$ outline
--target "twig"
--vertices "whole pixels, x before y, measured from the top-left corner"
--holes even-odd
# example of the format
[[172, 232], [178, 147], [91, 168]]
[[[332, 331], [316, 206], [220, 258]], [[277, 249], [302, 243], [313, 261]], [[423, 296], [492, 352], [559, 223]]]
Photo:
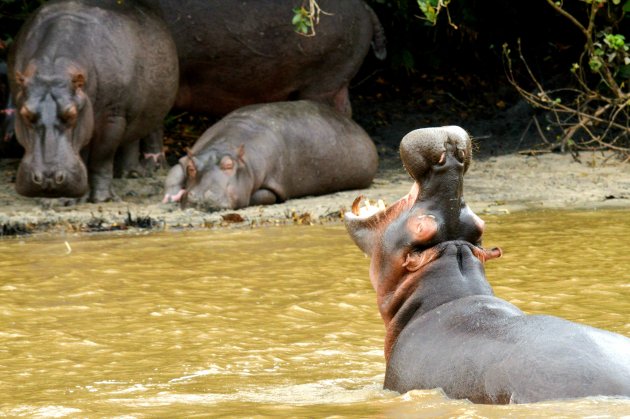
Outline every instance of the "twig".
[[537, 129], [538, 132], [541, 138], [546, 144], [550, 144], [550, 143], [544, 134], [536, 117], [537, 116], [533, 116], [533, 120]]

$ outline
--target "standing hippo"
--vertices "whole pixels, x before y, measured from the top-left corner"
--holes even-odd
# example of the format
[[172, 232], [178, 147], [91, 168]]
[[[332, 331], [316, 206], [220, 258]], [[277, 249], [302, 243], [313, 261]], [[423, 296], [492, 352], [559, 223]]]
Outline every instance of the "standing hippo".
[[484, 224], [463, 201], [463, 176], [471, 162], [471, 142], [465, 131], [456, 126], [415, 130], [403, 137], [400, 149], [403, 164], [415, 181], [409, 194], [385, 210], [360, 208], [360, 200], [355, 201], [352, 212], [346, 214], [346, 226], [352, 239], [371, 259], [370, 278], [377, 295], [377, 303], [386, 328], [385, 349], [386, 367], [385, 388], [401, 392], [417, 389], [442, 388], [449, 397], [465, 398], [477, 403], [505, 404], [601, 395], [614, 396], [630, 396], [630, 339], [620, 335], [547, 315], [527, 315], [513, 305], [494, 296], [482, 266], [485, 261], [502, 255], [498, 248], [488, 250], [480, 247]]
[[348, 84], [359, 69], [372, 44], [377, 58], [384, 59], [386, 54], [384, 31], [374, 12], [361, 0], [317, 0], [322, 11], [314, 36], [304, 36], [296, 33], [292, 22], [293, 10], [303, 2], [284, 0], [260, 0], [248, 2], [237, 0], [216, 1], [198, 0], [145, 0], [146, 5], [154, 10], [165, 20], [171, 31], [177, 46], [180, 63], [180, 85], [175, 107], [222, 116], [233, 110], [250, 104], [279, 101], [305, 99], [327, 102], [350, 117], [351, 107], [348, 97]]
[[89, 200], [99, 202], [117, 198], [111, 188], [114, 155], [119, 147], [137, 150], [139, 140], [159, 128], [175, 97], [178, 83], [178, 64], [175, 46], [168, 30], [159, 18], [130, 1], [104, 0], [63, 0], [49, 2], [37, 10], [22, 27], [16, 39], [9, 57], [9, 73], [17, 111], [16, 133], [25, 153], [17, 172], [16, 189], [21, 195], [44, 197], [83, 197], [89, 189]]
[[248, 106], [232, 112], [206, 131], [183, 159], [169, 171], [166, 181], [164, 202], [181, 200], [184, 206], [194, 206], [206, 209], [236, 209], [252, 205], [274, 204], [290, 198], [330, 193], [341, 190], [367, 187], [371, 182], [378, 168], [378, 157], [374, 144], [362, 128], [350, 119], [342, 115], [327, 105], [310, 101], [293, 101]]

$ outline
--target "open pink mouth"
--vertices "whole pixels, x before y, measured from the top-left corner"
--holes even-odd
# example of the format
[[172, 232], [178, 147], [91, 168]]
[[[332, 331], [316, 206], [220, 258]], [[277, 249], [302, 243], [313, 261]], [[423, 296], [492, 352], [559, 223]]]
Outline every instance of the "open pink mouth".
[[419, 192], [419, 186], [417, 182], [414, 182], [409, 193], [388, 206], [381, 198], [375, 201], [371, 201], [363, 195], [358, 196], [353, 202], [350, 212], [346, 212], [345, 217], [349, 220], [379, 223], [386, 219], [392, 220], [404, 211], [408, 210], [413, 206], [417, 199]]

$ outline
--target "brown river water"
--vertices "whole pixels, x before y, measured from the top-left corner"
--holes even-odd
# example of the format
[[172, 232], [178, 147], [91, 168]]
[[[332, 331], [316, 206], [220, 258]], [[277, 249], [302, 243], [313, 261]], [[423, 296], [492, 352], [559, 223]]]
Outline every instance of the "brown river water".
[[[618, 417], [630, 414], [630, 399], [600, 397], [525, 405], [485, 406], [445, 398], [439, 390], [416, 391], [403, 395], [381, 389], [385, 365], [382, 353], [384, 332], [368, 277], [368, 259], [351, 243], [342, 225], [277, 227], [242, 230], [56, 236], [0, 239], [0, 416], [19, 417], [330, 417]], [[503, 247], [505, 257], [488, 262], [485, 269], [496, 294], [528, 312], [553, 314], [630, 336], [630, 211], [540, 212], [485, 217], [487, 227], [484, 245]]]

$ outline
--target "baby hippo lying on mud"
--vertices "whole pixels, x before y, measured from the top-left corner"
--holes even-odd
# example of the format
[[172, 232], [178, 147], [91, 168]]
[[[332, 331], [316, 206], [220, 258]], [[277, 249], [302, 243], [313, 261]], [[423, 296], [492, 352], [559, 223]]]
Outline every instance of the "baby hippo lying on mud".
[[483, 262], [501, 255], [500, 248], [486, 249], [480, 247], [484, 224], [463, 201], [463, 176], [471, 161], [471, 144], [467, 133], [461, 128], [452, 126], [414, 130], [403, 138], [400, 148], [403, 164], [415, 181], [409, 194], [385, 209], [359, 208], [360, 198], [353, 203], [353, 211], [345, 214], [346, 227], [353, 240], [371, 259], [369, 275], [377, 296], [378, 307], [386, 327], [385, 350], [386, 365], [385, 388], [401, 392], [417, 389], [442, 388], [449, 397], [465, 398], [477, 403], [505, 404], [602, 395], [609, 396], [630, 396], [630, 339], [621, 335], [545, 315], [527, 315], [513, 305], [494, 296], [484, 272]]
[[204, 133], [185, 156], [170, 171], [166, 179], [163, 203], [181, 201], [183, 207], [192, 206], [208, 210], [236, 209], [254, 205], [271, 204], [302, 196], [326, 194], [341, 190], [366, 188], [371, 182], [378, 168], [378, 156], [373, 142], [361, 127], [329, 106], [310, 101], [292, 101], [247, 106], [230, 113]]

